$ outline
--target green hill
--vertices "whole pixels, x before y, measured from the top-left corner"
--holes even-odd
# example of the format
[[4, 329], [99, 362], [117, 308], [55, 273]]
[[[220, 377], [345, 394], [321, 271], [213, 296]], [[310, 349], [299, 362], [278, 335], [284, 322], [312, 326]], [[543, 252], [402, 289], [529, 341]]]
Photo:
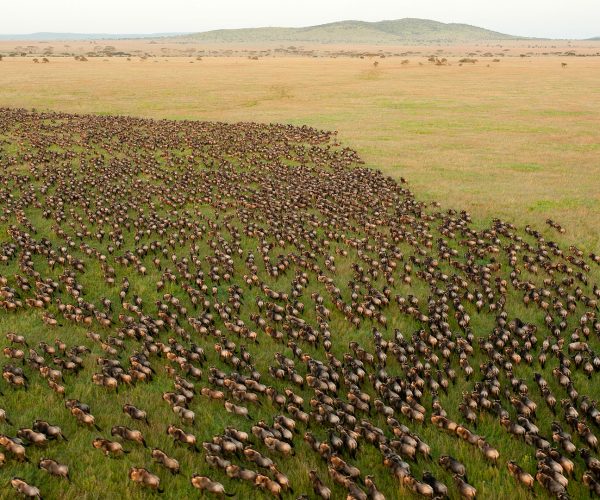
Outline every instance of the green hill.
[[518, 39], [516, 37], [465, 24], [445, 23], [429, 20], [406, 18], [404, 19], [374, 22], [352, 21], [343, 21], [320, 25], [298, 28], [266, 27], [261, 28], [227, 29], [209, 31], [184, 36], [197, 41], [212, 43], [320, 43], [330, 44], [343, 43], [377, 44], [444, 43], [473, 42], [477, 41]]

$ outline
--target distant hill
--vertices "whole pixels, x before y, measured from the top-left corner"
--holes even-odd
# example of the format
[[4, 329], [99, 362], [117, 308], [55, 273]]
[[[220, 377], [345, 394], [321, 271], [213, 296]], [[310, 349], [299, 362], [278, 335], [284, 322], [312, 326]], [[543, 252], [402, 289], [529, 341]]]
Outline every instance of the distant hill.
[[4, 35], [0, 34], [0, 40], [29, 41], [71, 41], [94, 40], [112, 40], [123, 39], [158, 38], [180, 36], [188, 34], [179, 32], [175, 33], [134, 34], [117, 34], [95, 33], [91, 34], [73, 33], [63, 33], [41, 32], [27, 34], [12, 34]]
[[449, 43], [518, 39], [524, 37], [516, 37], [465, 24], [445, 23], [429, 20], [407, 18], [403, 19], [374, 22], [354, 21], [344, 21], [300, 28], [288, 28], [274, 27], [215, 30], [187, 35], [183, 37], [199, 42], [214, 43], [291, 43], [360, 44], [400, 44]]
[[600, 36], [596, 36], [598, 37], [589, 38], [588, 41], [600, 41]]

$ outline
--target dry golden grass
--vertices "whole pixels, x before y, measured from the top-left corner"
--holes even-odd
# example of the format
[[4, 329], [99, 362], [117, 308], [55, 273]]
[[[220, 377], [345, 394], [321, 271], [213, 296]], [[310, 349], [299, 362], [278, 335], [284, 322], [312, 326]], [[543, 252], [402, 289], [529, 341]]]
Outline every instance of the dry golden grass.
[[81, 63], [69, 58], [51, 58], [50, 64], [35, 64], [28, 58], [5, 58], [0, 64], [0, 105], [78, 112], [118, 113], [155, 117], [234, 121], [279, 121], [339, 130], [341, 142], [357, 149], [368, 164], [396, 177], [404, 176], [421, 199], [439, 200], [444, 206], [469, 209], [478, 220], [499, 216], [520, 224], [533, 223], [540, 227], [549, 216], [567, 228], [566, 241], [581, 243], [588, 251], [598, 250], [600, 242], [600, 58], [506, 57], [494, 64], [491, 58], [479, 58], [479, 63], [459, 66], [456, 58], [450, 58], [451, 66], [435, 66], [422, 57], [412, 57], [409, 64], [401, 64], [402, 58], [386, 58], [375, 68], [370, 60], [343, 58], [266, 58], [255, 62], [244, 58], [170, 58], [140, 59], [96, 58]]

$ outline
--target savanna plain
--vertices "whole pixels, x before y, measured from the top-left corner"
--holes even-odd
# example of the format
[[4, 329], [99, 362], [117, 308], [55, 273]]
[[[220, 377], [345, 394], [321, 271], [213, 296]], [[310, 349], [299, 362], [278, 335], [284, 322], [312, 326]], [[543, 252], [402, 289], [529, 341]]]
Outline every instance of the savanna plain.
[[[573, 499], [590, 496], [582, 474], [591, 467], [581, 448], [597, 451], [600, 419], [592, 402], [600, 397], [600, 319], [597, 306], [600, 265], [600, 57], [519, 56], [525, 49], [515, 45], [506, 57], [463, 57], [476, 48], [393, 57], [97, 57], [86, 61], [50, 56], [48, 63], [34, 63], [31, 57], [5, 57], [0, 62], [0, 125], [2, 282], [4, 310], [0, 310], [0, 334], [22, 335], [27, 344], [6, 342], [2, 404], [11, 423], [0, 422], [0, 433], [10, 437], [39, 418], [60, 426], [67, 438], [25, 447], [29, 462], [18, 462], [7, 448], [0, 488], [16, 475], [39, 487], [44, 498], [145, 498], [156, 493], [127, 478], [130, 467], [145, 467], [160, 477], [160, 487], [170, 499], [198, 495], [190, 482], [193, 473], [209, 476], [240, 498], [269, 497], [269, 487], [285, 497], [314, 494], [309, 472], [314, 469], [336, 499], [348, 494], [324, 448], [331, 447], [348, 466], [336, 465], [349, 478], [359, 469], [358, 487], [369, 490], [368, 474], [389, 499], [417, 495], [425, 470], [447, 485], [451, 499], [470, 494], [464, 483], [476, 487], [478, 498], [525, 498], [552, 494], [538, 482], [531, 491], [509, 472], [510, 459], [534, 477], [551, 446], [575, 469], [566, 489]], [[205, 459], [223, 455], [223, 459], [265, 475], [258, 486]], [[251, 447], [274, 461], [277, 468], [260, 468], [240, 449], [226, 451], [222, 441]], [[43, 456], [69, 464], [69, 480], [53, 477], [36, 466]], [[112, 459], [91, 445], [96, 436], [121, 442], [128, 453]], [[116, 424], [141, 431], [149, 448], [110, 433]], [[172, 474], [150, 455], [158, 447], [180, 462], [180, 474]], [[70, 398], [89, 405], [98, 428], [87, 428], [86, 419], [64, 403]], [[167, 431], [169, 423], [196, 437], [197, 451]], [[455, 474], [438, 459], [448, 454], [466, 466], [466, 475]], [[148, 411], [148, 421], [133, 419], [121, 409], [127, 403]], [[293, 444], [293, 455], [273, 443], [274, 423], [285, 429], [277, 442]], [[115, 366], [142, 373], [133, 384]], [[229, 425], [249, 434], [247, 441], [225, 429]], [[67, 368], [68, 359], [80, 356], [82, 366]], [[23, 369], [27, 388], [13, 383]], [[183, 403], [163, 398], [165, 392], [181, 396]], [[225, 411], [218, 392], [236, 408]], [[44, 365], [63, 372], [55, 381]], [[466, 428], [462, 437], [453, 430], [453, 421]], [[292, 494], [277, 472], [290, 479]], [[383, 449], [377, 428], [388, 437]], [[280, 407], [274, 393], [287, 398]]]

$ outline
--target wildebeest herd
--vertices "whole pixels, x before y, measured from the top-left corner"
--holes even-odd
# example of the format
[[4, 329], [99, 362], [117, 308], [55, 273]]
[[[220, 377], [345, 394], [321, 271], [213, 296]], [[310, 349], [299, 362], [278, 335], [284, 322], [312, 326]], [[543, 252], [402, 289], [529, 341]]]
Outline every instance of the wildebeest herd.
[[248, 123], [232, 124], [47, 113], [0, 108], [0, 331], [5, 341], [0, 419], [2, 497], [10, 490], [29, 498], [114, 498], [162, 494], [179, 498], [203, 492], [217, 496], [376, 499], [413, 495], [429, 498], [526, 497], [532, 494], [560, 498], [600, 494], [598, 379], [600, 369], [599, 256], [552, 241], [553, 224], [543, 232], [496, 219], [485, 226], [475, 224], [468, 213], [418, 201], [406, 185], [362, 165], [356, 153], [337, 144], [334, 134], [305, 127]]

